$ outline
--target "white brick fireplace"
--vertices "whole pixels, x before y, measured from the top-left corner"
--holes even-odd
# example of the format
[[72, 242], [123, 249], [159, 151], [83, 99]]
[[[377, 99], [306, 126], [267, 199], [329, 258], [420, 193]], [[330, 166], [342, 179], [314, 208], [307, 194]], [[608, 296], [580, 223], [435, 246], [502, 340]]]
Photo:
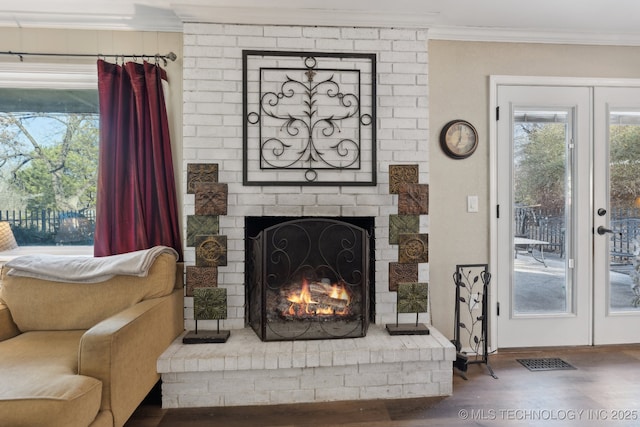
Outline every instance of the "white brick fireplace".
[[[219, 167], [219, 181], [228, 184], [228, 214], [220, 216], [220, 234], [228, 236], [227, 266], [218, 268], [218, 282], [228, 290], [228, 319], [223, 322], [224, 328], [237, 329], [245, 327], [244, 259], [244, 216], [280, 216], [375, 217], [375, 278], [376, 324], [395, 322], [395, 293], [388, 291], [388, 263], [398, 261], [398, 246], [389, 244], [389, 214], [397, 214], [397, 196], [389, 193], [389, 164], [418, 164], [420, 172], [420, 183], [428, 184], [428, 121], [427, 50], [426, 31], [414, 29], [306, 27], [200, 24], [186, 24], [184, 28], [184, 88], [183, 171], [189, 163], [217, 163]], [[377, 57], [377, 185], [360, 187], [316, 186], [243, 186], [242, 60], [242, 49], [375, 53]], [[191, 298], [186, 298], [186, 328], [194, 329]], [[194, 214], [194, 195], [185, 195], [184, 215]], [[186, 248], [185, 259], [187, 265], [195, 265], [194, 248]], [[428, 264], [420, 264], [419, 279], [428, 281]], [[428, 234], [428, 216], [422, 215], [420, 232]], [[404, 321], [414, 321], [416, 316], [408, 315]], [[425, 314], [420, 321], [428, 321]]]
[[[428, 136], [428, 62], [426, 29], [273, 26], [185, 23], [184, 44], [183, 171], [191, 163], [215, 163], [219, 165], [219, 182], [228, 184], [228, 213], [219, 217], [219, 234], [227, 236], [227, 266], [218, 267], [218, 286], [227, 288], [228, 306], [227, 319], [221, 322], [221, 328], [232, 330], [230, 341], [225, 344], [173, 345], [158, 362], [163, 378], [163, 404], [168, 407], [262, 404], [303, 401], [406, 397], [451, 394], [451, 361], [456, 357], [453, 347], [437, 330], [425, 337], [390, 337], [382, 330], [385, 324], [396, 322], [396, 293], [389, 291], [389, 262], [398, 262], [398, 246], [389, 244], [389, 215], [397, 213], [398, 195], [389, 193], [389, 165], [418, 164], [420, 184], [429, 183]], [[376, 159], [377, 186], [243, 186], [243, 94], [242, 50], [303, 51], [375, 54], [377, 59], [377, 136]], [[317, 342], [262, 343], [245, 324], [245, 216], [308, 217], [373, 217], [375, 223], [375, 319], [366, 338], [335, 340], [326, 353], [320, 353]], [[192, 297], [185, 297], [185, 328], [194, 329]], [[319, 376], [332, 393], [319, 391], [324, 387], [303, 387], [310, 376]], [[194, 195], [185, 195], [184, 215], [194, 215]], [[428, 282], [428, 263], [419, 264], [419, 281]], [[228, 396], [214, 392], [220, 384], [235, 384]], [[194, 247], [185, 249], [185, 264], [195, 265]], [[420, 233], [429, 233], [428, 215], [420, 215]], [[216, 328], [214, 322], [198, 321], [198, 329]], [[399, 322], [415, 322], [415, 314], [400, 315]], [[420, 322], [429, 323], [428, 314], [420, 314]]]

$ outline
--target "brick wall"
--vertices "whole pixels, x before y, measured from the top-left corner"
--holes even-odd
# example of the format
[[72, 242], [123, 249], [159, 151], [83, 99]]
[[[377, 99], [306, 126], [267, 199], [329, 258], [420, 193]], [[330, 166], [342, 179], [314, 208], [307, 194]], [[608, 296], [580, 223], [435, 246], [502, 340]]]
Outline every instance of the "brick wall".
[[[395, 293], [388, 292], [388, 263], [398, 260], [397, 245], [389, 245], [389, 215], [397, 213], [397, 196], [388, 192], [388, 168], [390, 164], [419, 164], [421, 183], [428, 183], [428, 62], [426, 30], [379, 28], [349, 28], [236, 25], [185, 23], [184, 28], [184, 42], [183, 171], [188, 163], [217, 163], [219, 167], [219, 181], [229, 185], [228, 215], [220, 217], [220, 234], [228, 236], [228, 265], [219, 269], [218, 284], [228, 290], [228, 319], [223, 322], [224, 329], [244, 328], [244, 216], [371, 216], [375, 218], [376, 258], [375, 274], [376, 324], [395, 322]], [[242, 49], [375, 53], [377, 57], [377, 185], [372, 187], [242, 186]], [[186, 328], [193, 329], [193, 303], [191, 298], [185, 298]], [[185, 195], [184, 215], [194, 214], [194, 195]], [[185, 259], [187, 265], [195, 264], [194, 248], [186, 248]], [[420, 264], [420, 281], [428, 281], [428, 264]], [[420, 232], [428, 233], [428, 216], [421, 216]], [[415, 322], [415, 315], [402, 315], [400, 321]]]

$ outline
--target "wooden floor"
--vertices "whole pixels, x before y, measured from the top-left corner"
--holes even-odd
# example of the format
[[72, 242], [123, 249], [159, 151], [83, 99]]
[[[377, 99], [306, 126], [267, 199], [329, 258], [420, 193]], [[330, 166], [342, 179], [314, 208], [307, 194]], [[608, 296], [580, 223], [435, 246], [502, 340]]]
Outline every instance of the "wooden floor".
[[[467, 381], [455, 372], [452, 397], [384, 401], [386, 400], [312, 404], [220, 408], [162, 409], [158, 403], [142, 404], [125, 427], [298, 427], [304, 426], [393, 427], [455, 426], [460, 425], [493, 426], [519, 425], [534, 426], [640, 426], [640, 345], [557, 349], [504, 351], [490, 357], [489, 361], [498, 379], [491, 378], [485, 365], [470, 365], [466, 373]], [[516, 359], [558, 357], [574, 366], [574, 370], [530, 371]]]

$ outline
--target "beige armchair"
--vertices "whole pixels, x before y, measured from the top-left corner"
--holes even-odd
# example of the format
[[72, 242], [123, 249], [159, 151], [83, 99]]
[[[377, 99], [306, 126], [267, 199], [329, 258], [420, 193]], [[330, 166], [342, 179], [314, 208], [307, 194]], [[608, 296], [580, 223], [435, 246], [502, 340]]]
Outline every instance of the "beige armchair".
[[0, 418], [3, 425], [64, 427], [85, 426], [122, 426], [160, 378], [156, 370], [156, 359], [183, 330], [182, 267], [171, 254], [162, 254], [155, 259], [146, 277], [119, 275], [98, 283], [68, 283], [8, 275], [4, 266], [0, 280]]

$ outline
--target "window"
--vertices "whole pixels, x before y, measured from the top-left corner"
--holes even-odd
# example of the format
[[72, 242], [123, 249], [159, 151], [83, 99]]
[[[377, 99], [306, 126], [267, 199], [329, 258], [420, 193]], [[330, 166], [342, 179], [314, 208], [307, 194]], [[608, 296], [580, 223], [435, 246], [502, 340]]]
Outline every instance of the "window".
[[58, 65], [9, 64], [0, 66], [0, 220], [9, 220], [19, 246], [36, 245], [42, 246], [59, 245], [92, 245], [95, 216], [95, 205], [98, 157], [99, 124], [97, 84], [95, 66], [90, 67]]

